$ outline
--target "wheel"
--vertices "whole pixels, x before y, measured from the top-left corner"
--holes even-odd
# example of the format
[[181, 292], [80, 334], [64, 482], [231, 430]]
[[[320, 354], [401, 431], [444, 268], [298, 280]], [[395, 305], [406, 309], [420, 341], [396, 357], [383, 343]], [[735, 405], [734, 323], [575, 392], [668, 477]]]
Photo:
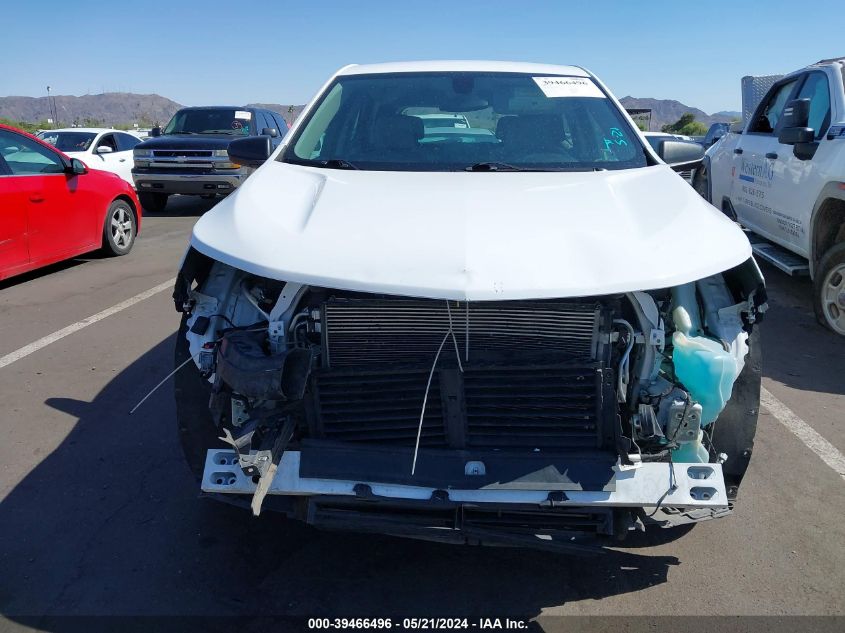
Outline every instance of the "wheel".
[[845, 336], [845, 243], [841, 243], [828, 250], [821, 259], [816, 272], [814, 283], [814, 301], [816, 315], [820, 323], [840, 335]]
[[146, 211], [153, 212], [160, 212], [164, 210], [167, 204], [168, 194], [156, 193], [139, 193], [138, 196], [142, 206]]
[[108, 254], [118, 256], [127, 254], [133, 246], [137, 231], [137, 226], [135, 214], [129, 202], [119, 198], [110, 204], [106, 217], [103, 233], [103, 250]]

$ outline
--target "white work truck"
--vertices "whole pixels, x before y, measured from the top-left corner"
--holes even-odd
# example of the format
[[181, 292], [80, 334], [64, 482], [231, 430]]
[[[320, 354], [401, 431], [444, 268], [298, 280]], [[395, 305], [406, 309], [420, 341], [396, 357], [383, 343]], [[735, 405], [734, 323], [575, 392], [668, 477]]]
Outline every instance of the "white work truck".
[[695, 175], [693, 186], [715, 206], [748, 229], [755, 255], [792, 275], [808, 275], [813, 279], [815, 310], [820, 322], [841, 335], [845, 335], [845, 85], [845, 61], [845, 57], [822, 61], [786, 75], [774, 83], [746, 121], [741, 131], [730, 132], [708, 150], [703, 165]]

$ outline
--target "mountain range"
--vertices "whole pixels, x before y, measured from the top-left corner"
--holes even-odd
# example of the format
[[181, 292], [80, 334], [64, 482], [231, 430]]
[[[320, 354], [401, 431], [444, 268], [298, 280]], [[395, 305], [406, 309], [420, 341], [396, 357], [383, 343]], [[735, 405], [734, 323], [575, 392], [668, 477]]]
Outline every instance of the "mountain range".
[[620, 103], [626, 108], [638, 108], [651, 109], [651, 131], [659, 131], [663, 125], [674, 123], [684, 114], [691, 113], [695, 115], [695, 120], [703, 123], [706, 127], [715, 122], [730, 122], [741, 117], [741, 113], [732, 111], [722, 111], [709, 115], [698, 108], [692, 107], [675, 100], [647, 98], [638, 98], [627, 96], [620, 99]]
[[[165, 124], [182, 105], [158, 94], [111, 93], [77, 96], [58, 95], [53, 98], [59, 124], [66, 125], [86, 123], [104, 125], [129, 125], [136, 123], [143, 127], [156, 123]], [[626, 97], [620, 100], [625, 108], [651, 108], [651, 130], [659, 130], [663, 125], [677, 121], [684, 113], [692, 112], [697, 120], [708, 126], [714, 122], [729, 122], [740, 117], [740, 113], [732, 111], [722, 111], [709, 115], [703, 111], [674, 100]], [[52, 117], [47, 97], [0, 96], [0, 118], [36, 123]], [[273, 103], [250, 104], [280, 113], [291, 124], [305, 106]]]
[[[81, 124], [85, 123], [109, 126], [138, 124], [142, 127], [147, 127], [155, 123], [164, 125], [182, 105], [172, 100], [157, 94], [142, 94], [114, 92], [92, 95], [74, 96], [58, 95], [51, 98], [60, 125], [69, 126], [74, 123]], [[0, 118], [35, 123], [53, 118], [47, 97], [0, 96]], [[297, 105], [268, 104], [244, 104], [265, 108], [281, 114], [290, 125], [305, 106]]]

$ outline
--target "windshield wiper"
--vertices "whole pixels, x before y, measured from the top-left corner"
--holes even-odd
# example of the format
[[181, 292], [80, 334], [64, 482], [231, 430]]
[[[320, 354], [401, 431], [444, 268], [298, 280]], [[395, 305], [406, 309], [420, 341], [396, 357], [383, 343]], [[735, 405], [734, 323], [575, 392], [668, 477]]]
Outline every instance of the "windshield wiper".
[[185, 134], [184, 135], [196, 134], [194, 132], [188, 131], [177, 131], [175, 132], [171, 132], [171, 134], [181, 135]]
[[336, 169], [359, 170], [360, 168], [348, 161], [344, 159], [329, 159], [325, 160], [319, 160], [315, 161], [321, 166], [327, 168]]
[[500, 162], [480, 162], [475, 164], [468, 166], [463, 170], [468, 171], [479, 172], [512, 171], [538, 171], [536, 170], [523, 168], [506, 163]]

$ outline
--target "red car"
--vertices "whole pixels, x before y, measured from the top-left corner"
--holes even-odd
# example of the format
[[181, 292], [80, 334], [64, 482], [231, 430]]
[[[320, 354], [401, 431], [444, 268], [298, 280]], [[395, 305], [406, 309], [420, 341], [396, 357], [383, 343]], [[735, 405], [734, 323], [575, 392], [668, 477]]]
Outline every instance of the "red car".
[[8, 126], [0, 125], [0, 280], [8, 277], [101, 248], [110, 255], [124, 255], [130, 251], [141, 225], [141, 207], [133, 189], [120, 177], [104, 171], [90, 170], [80, 160], [69, 158], [53, 147], [26, 133]]

